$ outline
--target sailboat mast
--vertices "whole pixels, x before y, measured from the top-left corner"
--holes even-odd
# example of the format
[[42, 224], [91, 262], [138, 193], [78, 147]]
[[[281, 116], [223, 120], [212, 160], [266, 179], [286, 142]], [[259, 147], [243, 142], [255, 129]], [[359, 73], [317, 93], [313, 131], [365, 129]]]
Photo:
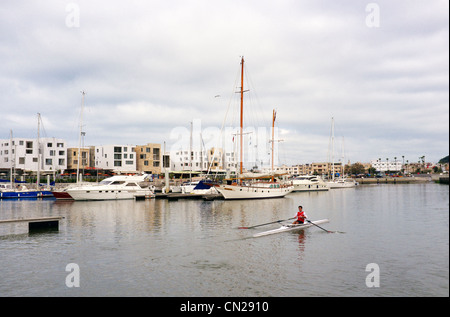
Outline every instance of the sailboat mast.
[[332, 138], [331, 136], [332, 140], [331, 140], [332, 142], [332, 178], [333, 182], [335, 178], [334, 157], [334, 117], [332, 117], [332, 128], [331, 126]]
[[[14, 181], [13, 172], [13, 160], [12, 153], [13, 149], [12, 145], [13, 139], [13, 133], [11, 129], [10, 132], [10, 151], [9, 149], [10, 156], [9, 161], [10, 159], [10, 182], [11, 188], [14, 188], [13, 181]], [[14, 152], [15, 154], [15, 151]]]
[[274, 175], [273, 177], [274, 171], [274, 141], [275, 143], [274, 134], [274, 128], [276, 113], [274, 108], [273, 112], [272, 129], [272, 151], [271, 155], [272, 155], [271, 161], [272, 177], [272, 183], [274, 180]]
[[243, 143], [243, 104], [244, 84], [244, 57], [242, 57], [241, 62], [241, 78], [240, 99], [240, 175], [242, 175], [243, 171], [243, 151], [242, 147]]
[[77, 184], [80, 180], [79, 178], [79, 174], [81, 155], [81, 148], [82, 130], [83, 115], [84, 105], [84, 100], [85, 92], [81, 90], [82, 96], [81, 112], [80, 117], [80, 125], [79, 144], [78, 150], [77, 167]]
[[39, 112], [38, 115], [38, 120], [37, 139], [37, 164], [38, 162], [37, 171], [37, 177], [36, 181], [37, 191], [41, 190], [40, 189], [39, 187], [40, 179], [40, 167], [41, 163], [40, 152], [40, 125], [41, 117]]

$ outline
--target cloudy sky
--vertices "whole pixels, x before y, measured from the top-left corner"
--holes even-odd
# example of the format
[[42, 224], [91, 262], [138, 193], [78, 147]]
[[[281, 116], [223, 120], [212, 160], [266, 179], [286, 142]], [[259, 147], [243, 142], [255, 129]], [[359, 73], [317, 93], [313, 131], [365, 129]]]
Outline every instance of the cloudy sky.
[[[400, 158], [414, 162], [424, 155], [427, 161], [435, 162], [449, 153], [449, 2], [445, 0], [386, 0], [380, 1], [340, 0], [216, 1], [212, 0], [116, 1], [72, 1], [50, 0], [43, 1], [3, 0], [0, 9], [0, 139], [8, 139], [12, 129], [14, 137], [35, 138], [37, 133], [37, 113], [41, 113], [44, 130], [41, 135], [66, 139], [69, 146], [78, 146], [81, 99], [81, 90], [86, 91], [83, 125], [86, 145], [166, 143], [168, 149], [174, 149], [179, 141], [179, 131], [188, 133], [192, 121], [207, 139], [208, 130], [220, 129], [226, 118], [235, 116], [231, 106], [239, 86], [240, 57], [245, 56], [246, 77], [252, 81], [245, 102], [255, 108], [260, 120], [253, 126], [270, 128], [272, 109], [277, 109], [278, 138], [285, 140], [278, 146], [280, 163], [292, 164], [325, 161], [328, 157], [332, 116], [335, 123], [335, 146], [338, 157], [344, 140], [345, 160], [367, 162], [373, 159]], [[236, 121], [224, 125], [236, 126]]]

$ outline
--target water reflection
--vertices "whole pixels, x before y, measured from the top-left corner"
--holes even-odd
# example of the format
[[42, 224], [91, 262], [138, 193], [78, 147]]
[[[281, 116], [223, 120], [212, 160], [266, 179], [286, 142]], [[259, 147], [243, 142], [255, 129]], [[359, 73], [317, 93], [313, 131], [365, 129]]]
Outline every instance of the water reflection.
[[[448, 295], [448, 187], [430, 184], [425, 186], [399, 185], [362, 186], [355, 189], [313, 193], [292, 193], [285, 198], [250, 201], [147, 200], [143, 201], [0, 201], [0, 218], [63, 216], [59, 232], [50, 234], [9, 236], [0, 238], [0, 272], [2, 276], [22, 276], [0, 281], [0, 295], [77, 296], [319, 296], [370, 296], [388, 294], [412, 296], [425, 295]], [[250, 226], [293, 217], [301, 204], [311, 220], [327, 218], [331, 221], [323, 226], [329, 230], [347, 231], [347, 234], [330, 234], [313, 227], [304, 230], [257, 238], [250, 238], [255, 232], [277, 228], [275, 224], [249, 230], [235, 229], [241, 226]], [[378, 263], [383, 270], [382, 288], [375, 290], [365, 287], [365, 265], [373, 262]], [[81, 288], [73, 291], [64, 286], [65, 266], [69, 263], [78, 263], [82, 271]], [[421, 288], [403, 287], [420, 282]], [[422, 234], [417, 240], [417, 232]]]

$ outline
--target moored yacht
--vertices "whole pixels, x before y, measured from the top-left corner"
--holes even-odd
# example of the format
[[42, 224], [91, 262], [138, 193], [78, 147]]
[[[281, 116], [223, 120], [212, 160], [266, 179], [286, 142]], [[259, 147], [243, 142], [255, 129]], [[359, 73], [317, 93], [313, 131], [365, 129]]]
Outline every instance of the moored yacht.
[[293, 177], [292, 183], [294, 187], [294, 191], [325, 191], [329, 190], [328, 184], [324, 182], [319, 176], [313, 175], [304, 175], [302, 176], [298, 176], [294, 178]]
[[353, 179], [342, 178], [338, 178], [331, 181], [327, 182], [327, 184], [331, 189], [342, 188], [351, 188], [356, 187], [359, 183], [357, 182]]
[[[239, 150], [240, 157], [239, 161], [240, 165], [239, 173], [240, 177], [236, 179], [236, 181], [230, 184], [218, 184], [214, 185], [218, 192], [226, 199], [252, 199], [275, 198], [281, 198], [293, 191], [294, 187], [290, 184], [277, 182], [274, 177], [276, 175], [269, 175], [272, 181], [260, 181], [268, 177], [243, 177], [243, 139], [244, 133], [243, 128], [244, 116], [243, 118], [244, 108], [243, 96], [245, 91], [244, 88], [244, 59], [242, 56], [241, 61], [241, 75], [240, 98], [240, 129], [239, 138], [240, 152]], [[276, 111], [273, 109], [272, 126], [272, 138], [270, 141], [272, 145], [272, 172], [273, 174], [274, 150], [274, 144], [277, 140], [274, 139], [274, 128], [276, 115]]]
[[97, 184], [85, 185], [67, 189], [67, 193], [75, 200], [115, 200], [124, 199], [147, 198], [155, 197], [153, 191], [147, 183], [147, 175], [131, 176], [127, 176], [117, 175], [112, 177], [104, 179], [104, 180]]
[[289, 185], [274, 182], [254, 181], [255, 182], [234, 183], [230, 185], [224, 185], [226, 184], [219, 185], [215, 188], [224, 196], [225, 199], [251, 199], [274, 198], [280, 198], [285, 196], [293, 191], [294, 187]]

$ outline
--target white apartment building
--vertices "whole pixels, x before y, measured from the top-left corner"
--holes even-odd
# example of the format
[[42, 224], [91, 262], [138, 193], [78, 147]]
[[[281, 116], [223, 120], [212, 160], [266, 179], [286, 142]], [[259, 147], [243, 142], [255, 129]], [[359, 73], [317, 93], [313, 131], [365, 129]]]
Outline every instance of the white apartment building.
[[116, 173], [137, 173], [136, 162], [136, 154], [134, 145], [106, 145], [104, 146], [95, 146], [94, 154], [95, 164], [96, 168], [111, 170]]
[[40, 163], [39, 170], [42, 175], [57, 172], [63, 172], [67, 167], [67, 148], [65, 140], [56, 138], [39, 138], [39, 147], [37, 139], [16, 138], [0, 140], [0, 169], [7, 170], [12, 168], [17, 171], [28, 172], [36, 174], [38, 170], [38, 162]]
[[219, 171], [235, 173], [238, 167], [234, 152], [225, 152], [220, 148], [212, 148], [207, 151], [191, 151], [191, 157], [189, 157], [189, 151], [182, 150], [171, 152], [170, 159], [170, 167], [171, 171], [201, 171], [205, 172], [209, 170], [214, 171]]
[[372, 160], [371, 163], [372, 167], [378, 172], [388, 172], [386, 171], [395, 172], [400, 172], [402, 169], [402, 162], [400, 161], [386, 161], [376, 160]]

